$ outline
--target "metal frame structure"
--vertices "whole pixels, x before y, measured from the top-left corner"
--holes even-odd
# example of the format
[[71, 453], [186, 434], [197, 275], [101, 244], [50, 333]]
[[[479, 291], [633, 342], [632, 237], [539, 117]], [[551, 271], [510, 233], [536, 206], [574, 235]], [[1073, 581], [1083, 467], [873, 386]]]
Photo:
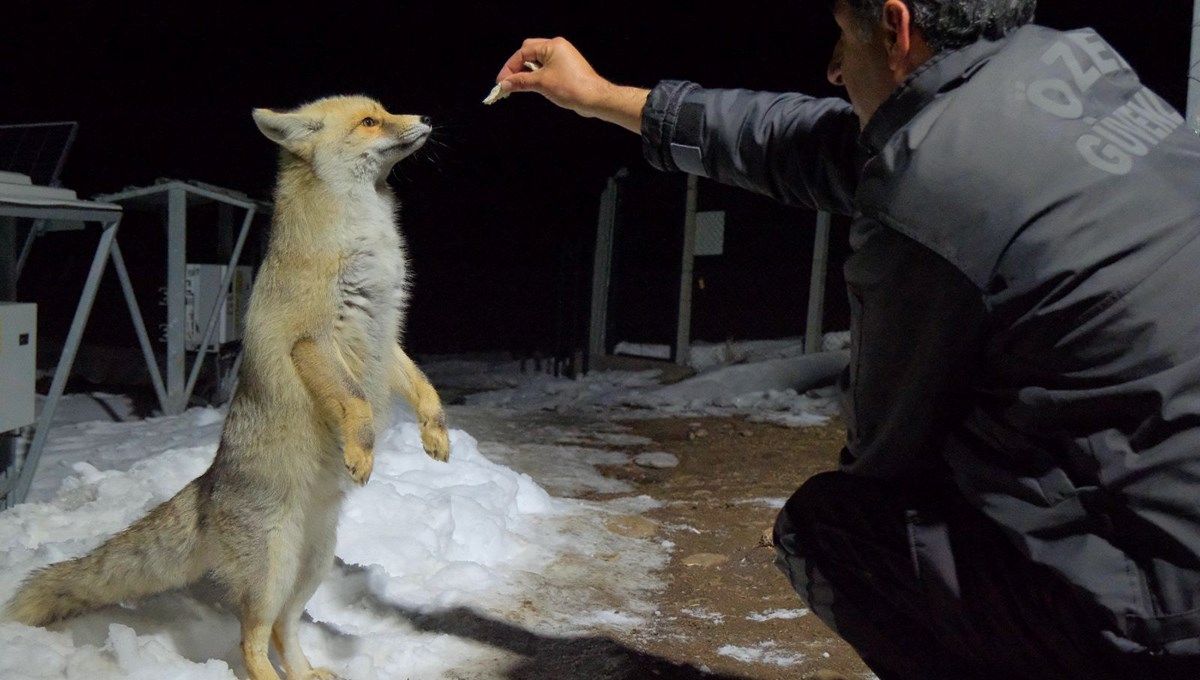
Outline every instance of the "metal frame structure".
[[[37, 235], [53, 229], [55, 223], [98, 224], [102, 231], [49, 391], [34, 428], [33, 437], [18, 474], [0, 481], [0, 508], [23, 502], [27, 496], [56, 410], [71, 372], [108, 260], [112, 260], [158, 400], [165, 415], [180, 414], [187, 406], [219, 319], [219, 310], [231, 283], [252, 222], [261, 203], [200, 186], [171, 181], [150, 187], [98, 197], [96, 201], [65, 201], [58, 203], [0, 199], [0, 218], [29, 218], [42, 227], [32, 231], [22, 252], [21, 266]], [[184, 287], [186, 260], [186, 216], [188, 195], [237, 207], [246, 210], [219, 293], [208, 313], [202, 341], [190, 373], [185, 380], [185, 310]], [[116, 236], [124, 211], [121, 201], [136, 205], [164, 195], [167, 206], [168, 219], [167, 344], [167, 375], [164, 383]], [[235, 372], [241, 359], [240, 354], [233, 368]]]
[[[99, 200], [121, 204], [127, 207], [160, 207], [165, 203], [167, 209], [166, 342], [166, 380], [159, 370], [147, 332], [139, 316], [135, 323], [139, 342], [149, 368], [152, 383], [164, 415], [180, 414], [186, 409], [196, 384], [218, 322], [221, 305], [229, 289], [251, 225], [261, 203], [248, 198], [241, 198], [214, 188], [172, 180], [151, 186], [98, 196]], [[245, 213], [220, 289], [208, 314], [204, 333], [189, 373], [186, 362], [186, 305], [185, 296], [187, 212], [189, 199], [196, 201], [213, 201], [243, 209]], [[128, 299], [132, 297], [132, 285], [122, 264], [117, 272]], [[241, 359], [239, 354], [234, 370]]]
[[[102, 231], [62, 352], [54, 373], [50, 389], [36, 422], [32, 441], [18, 474], [0, 483], [0, 508], [25, 501], [59, 401], [64, 391], [109, 256], [122, 271], [125, 266], [120, 261], [115, 239], [123, 212], [119, 205], [85, 201], [64, 202], [60, 204], [45, 204], [0, 200], [0, 218], [29, 218], [41, 221], [80, 221], [99, 224]], [[126, 291], [131, 313], [138, 323], [141, 319], [135, 301], [130, 297], [131, 291]]]
[[[15, 157], [25, 142], [26, 134], [20, 134], [20, 139], [11, 157], [0, 159], [0, 165], [5, 169], [29, 175], [33, 183], [56, 188], [61, 187], [61, 173], [78, 133], [78, 121], [59, 121], [55, 122], [13, 124], [0, 125], [0, 138], [11, 132], [15, 134], [51, 128], [67, 128], [66, 138], [56, 150], [57, 155], [53, 168], [45, 178], [35, 175], [37, 163], [46, 147], [44, 138], [30, 167], [14, 164]], [[13, 280], [19, 279], [29, 254], [37, 237], [55, 229], [70, 230], [82, 228], [82, 225], [71, 225], [60, 222], [52, 223], [45, 219], [35, 219], [27, 235], [13, 270]]]

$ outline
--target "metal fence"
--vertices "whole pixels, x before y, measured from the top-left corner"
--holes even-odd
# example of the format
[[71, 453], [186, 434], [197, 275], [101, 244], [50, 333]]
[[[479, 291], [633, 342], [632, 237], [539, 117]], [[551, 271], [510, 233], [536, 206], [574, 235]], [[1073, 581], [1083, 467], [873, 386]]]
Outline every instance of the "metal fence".
[[[839, 264], [849, 249], [845, 238], [829, 236], [841, 224], [814, 212], [782, 206], [767, 198], [693, 177], [649, 172], [637, 174], [623, 171], [611, 178], [602, 196], [593, 269], [592, 298], [588, 348], [590, 366], [617, 355], [686, 365], [691, 343], [793, 337], [806, 337], [806, 346], [818, 347], [822, 329], [840, 329], [849, 323], [845, 298], [837, 292], [842, 286]], [[827, 286], [836, 292], [826, 296]]]

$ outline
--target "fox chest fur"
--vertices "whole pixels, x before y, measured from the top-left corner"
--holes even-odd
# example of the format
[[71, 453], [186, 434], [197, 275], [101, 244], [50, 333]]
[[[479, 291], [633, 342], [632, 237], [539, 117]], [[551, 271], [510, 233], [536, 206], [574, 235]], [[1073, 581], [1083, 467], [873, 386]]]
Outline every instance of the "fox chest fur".
[[345, 225], [339, 231], [339, 256], [334, 291], [336, 310], [333, 325], [333, 335], [344, 360], [353, 375], [366, 383], [372, 382], [372, 374], [381, 380], [381, 388], [386, 396], [386, 362], [390, 360], [391, 348], [399, 339], [407, 297], [407, 266], [402, 240], [392, 216], [392, 205], [383, 197], [378, 197], [373, 204], [349, 207]]
[[[247, 318], [242, 375], [226, 427], [225, 442], [230, 454], [257, 451], [252, 467], [270, 470], [277, 465], [302, 466], [301, 460], [315, 463], [329, 475], [344, 477], [337, 451], [344, 442], [337, 425], [319, 405], [320, 398], [303, 385], [293, 355], [298, 344], [312, 342], [327, 359], [333, 383], [352, 386], [352, 392], [371, 404], [372, 430], [377, 434], [388, 426], [392, 412], [389, 377], [405, 314], [408, 274], [404, 244], [394, 216], [395, 202], [387, 187], [366, 186], [357, 191], [333, 193], [311, 189], [307, 182], [282, 182], [277, 198], [270, 243], [251, 297]], [[276, 446], [274, 438], [300, 435], [292, 446]]]

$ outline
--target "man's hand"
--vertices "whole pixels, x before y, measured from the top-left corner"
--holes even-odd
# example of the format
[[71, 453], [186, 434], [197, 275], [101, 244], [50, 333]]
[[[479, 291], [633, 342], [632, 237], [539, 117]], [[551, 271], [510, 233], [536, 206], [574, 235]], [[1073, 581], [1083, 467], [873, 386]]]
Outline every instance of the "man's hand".
[[[504, 94], [515, 92], [537, 92], [559, 106], [573, 111], [583, 116], [596, 118], [620, 125], [634, 132], [640, 132], [642, 108], [650, 91], [644, 89], [615, 85], [598, 75], [581, 53], [566, 39], [559, 37], [553, 39], [533, 38], [524, 41], [521, 48], [509, 58], [495, 79]], [[531, 62], [540, 66], [537, 70], [526, 70], [525, 62]]]

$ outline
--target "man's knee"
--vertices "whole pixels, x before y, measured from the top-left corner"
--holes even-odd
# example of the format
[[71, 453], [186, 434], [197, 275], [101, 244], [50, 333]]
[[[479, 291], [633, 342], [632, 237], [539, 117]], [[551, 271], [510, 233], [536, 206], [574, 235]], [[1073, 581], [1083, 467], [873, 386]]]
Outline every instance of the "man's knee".
[[793, 587], [802, 595], [824, 586], [812, 583], [818, 570], [846, 586], [857, 581], [860, 574], [911, 573], [904, 505], [889, 484], [876, 479], [836, 471], [818, 474], [810, 478], [795, 491], [777, 515], [773, 535], [777, 555], [776, 564], [790, 580]]
[[815, 526], [824, 521], [823, 516], [839, 501], [838, 489], [845, 485], [845, 473], [827, 472], [811, 477], [796, 490], [777, 515], [773, 532], [773, 541], [776, 552], [775, 564], [788, 579], [794, 589], [808, 600], [814, 586], [810, 560], [815, 541]]
[[862, 512], [857, 499], [863, 495], [860, 486], [870, 485], [872, 481], [835, 471], [817, 474], [804, 482], [791, 496], [777, 515], [773, 535], [776, 548], [790, 554], [805, 555], [805, 544], [809, 542], [816, 524], [836, 524], [839, 517], [845, 517], [847, 513]]

